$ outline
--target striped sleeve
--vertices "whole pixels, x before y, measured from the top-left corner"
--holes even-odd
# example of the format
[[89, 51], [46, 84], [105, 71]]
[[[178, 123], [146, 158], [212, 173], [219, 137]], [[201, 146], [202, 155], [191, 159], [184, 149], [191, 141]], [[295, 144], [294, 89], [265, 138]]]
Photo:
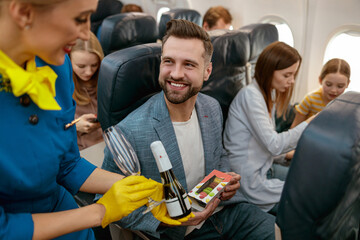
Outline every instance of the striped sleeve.
[[305, 115], [305, 116], [309, 114], [310, 104], [310, 102], [309, 95], [306, 95], [304, 99], [296, 106], [295, 107], [295, 108], [300, 114]]

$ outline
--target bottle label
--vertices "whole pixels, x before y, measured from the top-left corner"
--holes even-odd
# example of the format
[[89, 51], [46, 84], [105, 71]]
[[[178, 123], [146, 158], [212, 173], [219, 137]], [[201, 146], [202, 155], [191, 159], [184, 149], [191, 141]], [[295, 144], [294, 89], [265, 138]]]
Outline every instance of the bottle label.
[[186, 192], [183, 196], [184, 201], [186, 206], [186, 209], [183, 209], [178, 199], [179, 198], [168, 199], [165, 201], [168, 212], [171, 218], [172, 217], [176, 217], [181, 215], [185, 213], [191, 206], [187, 195]]

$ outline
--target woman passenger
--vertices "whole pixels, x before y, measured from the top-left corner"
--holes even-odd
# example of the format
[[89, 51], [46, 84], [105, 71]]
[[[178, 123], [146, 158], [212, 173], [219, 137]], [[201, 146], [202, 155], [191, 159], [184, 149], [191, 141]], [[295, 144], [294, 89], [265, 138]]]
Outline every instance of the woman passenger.
[[241, 183], [240, 194], [245, 200], [258, 206], [264, 211], [276, 214], [277, 204], [279, 202], [284, 182], [276, 178], [277, 170], [275, 167], [275, 174], [274, 178], [268, 179], [268, 171], [272, 167], [275, 157], [286, 153], [295, 148], [301, 134], [312, 118], [294, 128], [286, 132], [278, 133], [275, 130], [275, 110], [279, 116], [284, 116], [293, 91], [293, 87], [302, 59], [298, 52], [293, 48], [282, 42], [274, 42], [264, 49], [258, 58], [255, 70], [255, 80], [247, 86], [240, 90], [230, 105], [228, 118], [226, 122], [224, 133], [224, 145], [229, 154], [229, 158], [231, 165], [233, 171], [238, 173], [242, 176]]
[[[35, 67], [35, 55], [50, 64], [61, 66], [78, 39], [89, 40], [90, 14], [96, 10], [97, 0], [0, 0], [0, 29], [3, 34], [0, 41], [0, 91], [1, 113], [0, 125], [1, 129], [0, 140], [0, 239], [51, 239], [62, 236], [58, 239], [94, 239], [94, 235], [88, 228], [107, 224], [120, 219], [147, 202], [147, 197], [159, 189], [159, 184], [143, 177], [128, 177], [123, 180], [123, 176], [97, 168], [80, 157], [76, 141], [76, 128], [70, 122], [74, 119], [75, 107], [71, 98], [73, 88], [69, 64], [58, 67], [54, 66], [59, 76], [48, 66]], [[79, 209], [71, 195], [80, 191], [106, 194], [96, 203]]]
[[98, 40], [94, 34], [90, 31], [90, 39], [86, 41], [78, 38], [74, 47], [73, 45], [70, 55], [70, 57], [73, 69], [73, 77], [75, 88], [73, 95], [73, 97], [77, 104], [75, 114], [75, 118], [80, 120], [76, 123], [77, 135], [77, 139], [79, 150], [82, 150], [102, 141], [103, 141], [101, 126], [97, 119], [97, 89], [99, 69], [102, 60], [104, 56], [102, 48]]

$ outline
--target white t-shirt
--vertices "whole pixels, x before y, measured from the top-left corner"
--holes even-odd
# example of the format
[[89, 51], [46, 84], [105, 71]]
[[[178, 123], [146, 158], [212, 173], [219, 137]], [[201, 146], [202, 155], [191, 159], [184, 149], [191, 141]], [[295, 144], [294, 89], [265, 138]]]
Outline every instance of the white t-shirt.
[[[194, 107], [190, 120], [183, 122], [173, 122], [173, 125], [183, 163], [186, 179], [187, 184], [187, 188], [189, 191], [195, 187], [205, 176], [205, 165], [204, 152], [201, 131], [198, 120], [197, 115], [195, 108]], [[187, 227], [186, 236], [190, 233], [195, 229], [199, 229], [203, 225], [204, 221], [199, 224], [195, 226], [191, 226]], [[202, 207], [198, 206], [194, 201], [193, 206], [197, 210], [201, 211]], [[213, 214], [221, 210], [223, 207], [221, 206], [216, 209]]]
[[173, 122], [173, 124], [178, 144], [181, 155], [185, 173], [187, 185], [187, 189], [190, 190], [198, 184], [205, 176], [205, 165], [203, 145], [202, 139], [201, 132], [195, 108], [194, 107], [190, 120], [183, 122]]

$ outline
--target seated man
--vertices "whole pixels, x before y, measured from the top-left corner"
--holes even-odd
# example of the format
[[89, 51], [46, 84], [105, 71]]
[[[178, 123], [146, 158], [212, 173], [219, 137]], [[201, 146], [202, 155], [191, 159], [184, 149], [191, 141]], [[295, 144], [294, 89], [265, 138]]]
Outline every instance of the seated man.
[[[202, 87], [204, 81], [208, 80], [212, 70], [211, 58], [213, 49], [209, 36], [202, 28], [189, 21], [177, 19], [167, 23], [167, 31], [162, 43], [162, 53], [159, 77], [159, 83], [163, 91], [155, 95], [144, 104], [129, 115], [117, 125], [123, 132], [135, 150], [140, 162], [142, 175], [160, 182], [161, 180], [157, 165], [150, 148], [152, 142], [161, 140], [172, 163], [174, 174], [187, 191], [190, 190], [214, 169], [226, 172], [230, 169], [222, 143], [222, 113], [219, 103], [214, 99], [199, 92]], [[152, 213], [142, 214], [144, 207], [124, 218], [119, 224], [123, 227], [142, 231], [148, 234], [150, 238], [177, 239], [274, 239], [274, 217], [265, 213], [255, 206], [247, 203], [240, 203], [237, 199], [237, 190], [240, 186], [238, 174], [230, 172], [233, 177], [220, 198], [213, 201], [202, 211], [194, 212], [195, 216], [191, 218], [180, 226], [169, 226], [157, 220]], [[106, 147], [103, 168], [115, 172], [121, 172], [114, 162], [108, 149]]]
[[231, 27], [232, 21], [232, 17], [229, 11], [225, 8], [221, 6], [216, 6], [208, 9], [204, 16], [203, 21], [203, 27], [206, 31], [210, 31], [218, 29], [221, 29], [232, 30]]

